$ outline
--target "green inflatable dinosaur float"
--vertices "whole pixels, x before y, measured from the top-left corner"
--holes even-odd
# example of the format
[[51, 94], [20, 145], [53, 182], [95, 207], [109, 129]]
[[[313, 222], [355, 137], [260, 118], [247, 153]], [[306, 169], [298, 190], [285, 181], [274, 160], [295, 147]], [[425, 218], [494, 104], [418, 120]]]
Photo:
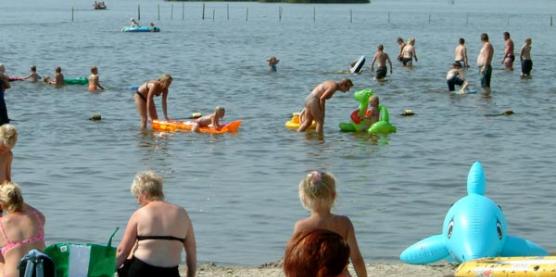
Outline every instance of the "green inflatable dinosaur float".
[[351, 117], [352, 121], [339, 124], [340, 130], [344, 132], [361, 132], [366, 131], [370, 134], [387, 134], [396, 132], [396, 127], [389, 123], [389, 116], [388, 109], [383, 105], [379, 105], [379, 109], [380, 115], [379, 120], [370, 126], [366, 115], [370, 97], [374, 95], [374, 91], [371, 89], [364, 89], [354, 93], [354, 97], [357, 102], [359, 102], [359, 108], [352, 113]]

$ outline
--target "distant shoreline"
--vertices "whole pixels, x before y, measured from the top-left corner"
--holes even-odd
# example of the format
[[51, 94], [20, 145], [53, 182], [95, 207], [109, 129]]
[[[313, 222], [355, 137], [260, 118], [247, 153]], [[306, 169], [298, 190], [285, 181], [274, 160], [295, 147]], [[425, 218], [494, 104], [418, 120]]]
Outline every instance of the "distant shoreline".
[[366, 4], [370, 3], [370, 0], [165, 0], [171, 2], [249, 2], [272, 3], [291, 3], [296, 4], [294, 3], [311, 4]]

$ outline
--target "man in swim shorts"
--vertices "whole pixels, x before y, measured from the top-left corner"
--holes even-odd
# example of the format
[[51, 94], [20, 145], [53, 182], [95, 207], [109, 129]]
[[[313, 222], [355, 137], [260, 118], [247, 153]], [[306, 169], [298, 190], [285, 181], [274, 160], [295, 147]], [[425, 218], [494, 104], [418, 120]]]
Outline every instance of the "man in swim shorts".
[[339, 90], [343, 92], [348, 92], [353, 85], [351, 79], [345, 79], [339, 82], [329, 80], [323, 82], [315, 87], [311, 93], [306, 97], [301, 125], [297, 131], [299, 132], [303, 132], [312, 125], [313, 119], [316, 123], [316, 129], [317, 133], [322, 134], [325, 115], [325, 102], [329, 99]]
[[387, 68], [386, 63], [387, 61], [390, 67], [390, 74], [392, 74], [392, 64], [388, 54], [383, 51], [384, 47], [381, 43], [377, 48], [377, 50], [373, 58], [373, 60], [371, 66], [371, 70], [374, 70], [374, 65], [376, 61], [378, 65], [376, 72], [375, 79], [377, 80], [381, 80], [385, 78], [387, 74]]
[[532, 76], [530, 75], [533, 65], [533, 63], [531, 57], [531, 48], [532, 40], [531, 38], [527, 38], [521, 50], [520, 57], [522, 70], [521, 77], [523, 78]]
[[503, 36], [504, 36], [505, 43], [504, 52], [504, 57], [501, 63], [505, 65], [506, 70], [513, 70], [513, 63], [515, 59], [514, 52], [514, 45], [513, 41], [510, 37], [510, 36], [509, 32], [504, 32]]
[[493, 56], [494, 51], [492, 46], [489, 40], [488, 34], [482, 32], [481, 36], [481, 40], [483, 44], [477, 59], [477, 64], [480, 68], [481, 80], [481, 88], [490, 88], [490, 83], [492, 71], [492, 67], [491, 64]]
[[465, 41], [464, 38], [461, 38], [460, 37], [458, 46], [455, 49], [455, 62], [458, 62], [463, 68], [467, 68], [469, 67], [468, 62], [467, 49], [465, 45]]

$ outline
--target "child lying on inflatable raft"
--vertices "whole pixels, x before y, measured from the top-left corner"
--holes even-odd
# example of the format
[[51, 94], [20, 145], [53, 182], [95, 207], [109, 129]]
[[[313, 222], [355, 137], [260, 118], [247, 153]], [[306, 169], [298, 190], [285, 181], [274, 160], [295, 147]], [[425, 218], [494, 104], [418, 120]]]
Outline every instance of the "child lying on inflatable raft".
[[378, 96], [373, 96], [374, 92], [370, 89], [366, 89], [354, 93], [354, 97], [359, 103], [359, 109], [352, 112], [351, 117], [352, 122], [346, 123], [340, 123], [339, 128], [344, 132], [359, 132], [366, 131], [370, 134], [387, 134], [396, 132], [396, 127], [389, 123], [389, 116], [387, 108], [384, 106], [379, 104], [379, 100]]

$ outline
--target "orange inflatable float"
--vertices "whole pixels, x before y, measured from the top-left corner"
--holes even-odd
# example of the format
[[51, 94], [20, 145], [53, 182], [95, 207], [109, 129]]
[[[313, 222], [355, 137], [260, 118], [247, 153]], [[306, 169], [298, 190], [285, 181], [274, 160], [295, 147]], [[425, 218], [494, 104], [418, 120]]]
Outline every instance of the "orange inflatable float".
[[[167, 121], [153, 120], [151, 125], [153, 130], [157, 131], [168, 132], [191, 132], [193, 126], [192, 122], [188, 121], [181, 121], [177, 120]], [[224, 124], [221, 128], [217, 129], [212, 127], [205, 127], [199, 128], [199, 132], [202, 133], [215, 134], [232, 133], [237, 132], [241, 124], [241, 120], [237, 120]]]

